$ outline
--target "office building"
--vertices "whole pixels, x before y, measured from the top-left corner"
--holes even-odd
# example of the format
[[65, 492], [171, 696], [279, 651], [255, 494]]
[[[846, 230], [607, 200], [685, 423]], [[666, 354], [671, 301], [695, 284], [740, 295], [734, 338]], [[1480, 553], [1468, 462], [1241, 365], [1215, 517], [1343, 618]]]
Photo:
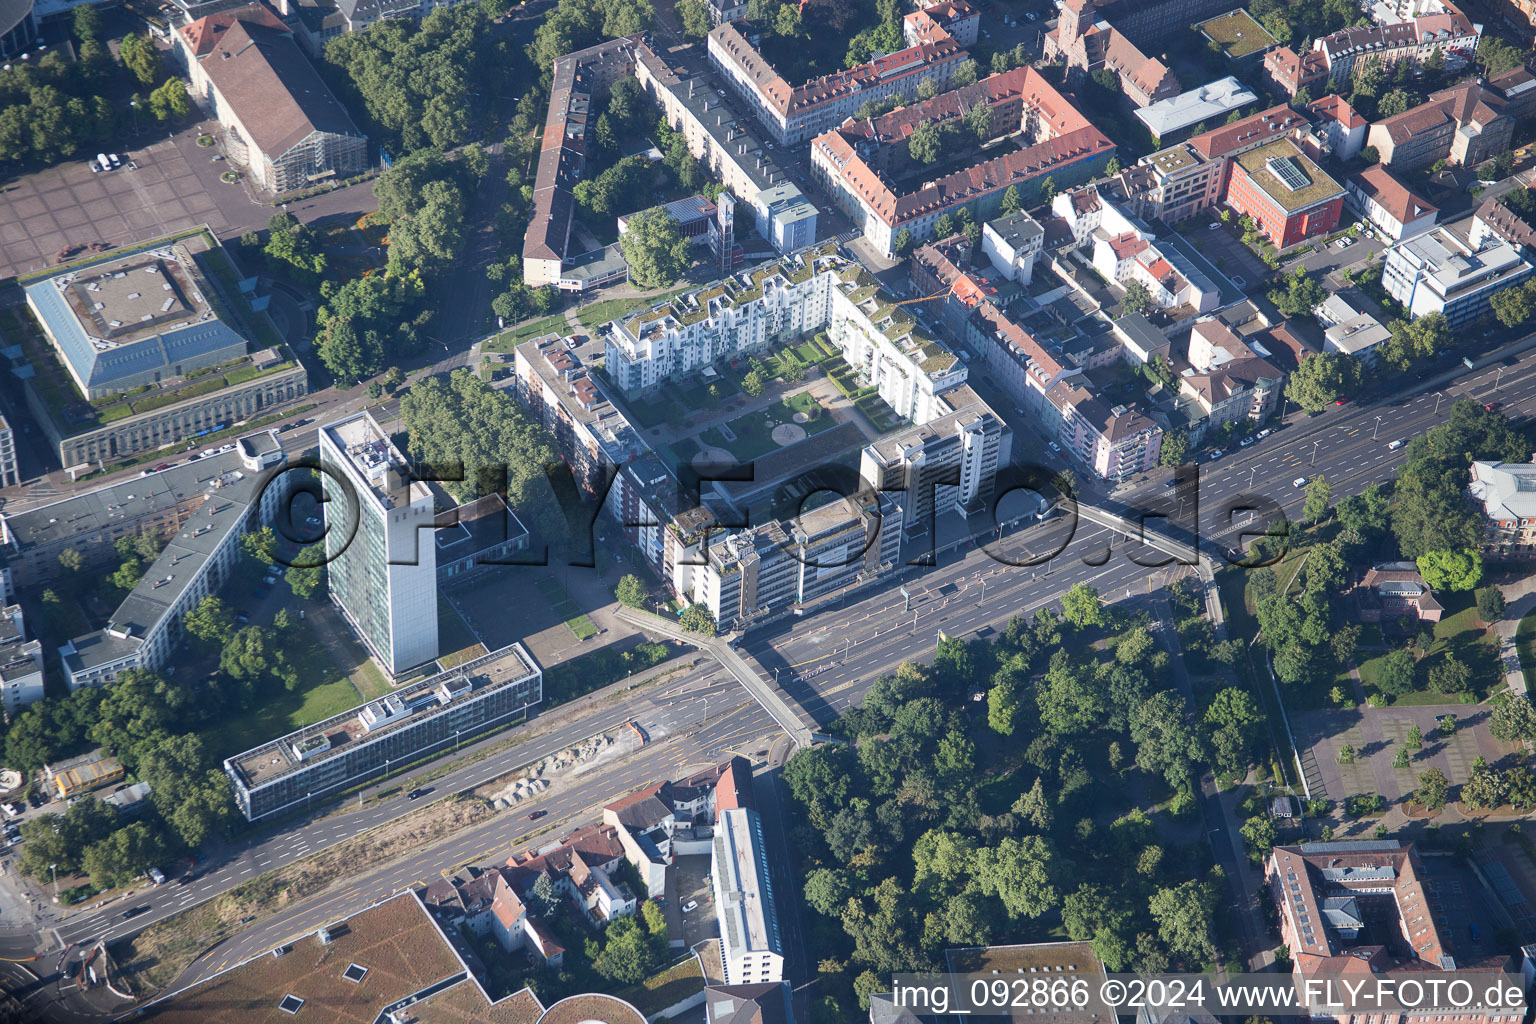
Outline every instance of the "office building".
[[1536, 463], [1519, 464], [1478, 460], [1471, 464], [1470, 496], [1482, 509], [1484, 516], [1483, 546], [1486, 555], [1505, 558], [1530, 558], [1536, 551]]
[[299, 48], [290, 30], [265, 5], [251, 5], [206, 16], [172, 30], [173, 51], [190, 76], [189, 95], [207, 114], [221, 122], [231, 157], [248, 168], [256, 185], [276, 194], [311, 186], [326, 179], [343, 179], [363, 173], [369, 167], [368, 141]]
[[1243, 85], [1233, 76], [1224, 78], [1155, 102], [1134, 111], [1135, 116], [1160, 144], [1173, 141], [1198, 125], [1224, 119], [1232, 112], [1257, 101], [1257, 95]]
[[390, 765], [403, 766], [446, 751], [514, 722], [542, 700], [542, 670], [520, 644], [513, 644], [394, 691], [387, 696], [276, 739], [224, 761], [224, 767], [231, 780], [236, 804], [249, 821], [309, 806], [312, 802], [386, 774]]
[[907, 533], [920, 528], [932, 529], [933, 517], [954, 511], [964, 518], [990, 514], [997, 467], [1010, 463], [1013, 431], [967, 384], [944, 393], [940, 404], [949, 411], [925, 423], [885, 437], [864, 447], [859, 474], [865, 484], [879, 491], [894, 491], [903, 509], [902, 522]]
[[760, 815], [750, 808], [733, 808], [718, 817], [711, 858], [711, 870], [725, 982], [732, 985], [783, 981], [784, 953]]
[[1198, 23], [1193, 27], [1205, 38], [1208, 46], [1213, 46], [1229, 61], [1235, 64], [1251, 64], [1277, 44], [1276, 38], [1244, 9], [1236, 9]]
[[1525, 280], [1532, 274], [1532, 264], [1519, 248], [1495, 236], [1487, 237], [1476, 248], [1468, 241], [1469, 220], [1440, 226], [1390, 246], [1385, 253], [1382, 285], [1387, 294], [1406, 308], [1413, 317], [1435, 312], [1444, 313], [1453, 329], [1470, 323], [1491, 310], [1490, 299], [1495, 292]]
[[435, 571], [439, 584], [454, 579], [461, 581], [484, 574], [496, 566], [529, 561], [518, 554], [529, 547], [529, 532], [499, 493], [491, 493], [440, 514], [432, 537], [436, 548]]
[[1434, 227], [1438, 214], [1437, 208], [1397, 179], [1385, 167], [1371, 166], [1351, 176], [1347, 181], [1346, 205], [1394, 242], [1420, 234]]
[[1234, 162], [1225, 203], [1237, 213], [1250, 217], [1259, 232], [1278, 249], [1285, 249], [1315, 235], [1330, 233], [1338, 228], [1346, 191], [1290, 140], [1282, 139], [1239, 155]]
[[923, 10], [906, 15], [905, 24], [912, 24], [917, 41], [901, 50], [877, 56], [872, 61], [791, 87], [732, 23], [723, 23], [709, 33], [707, 45], [710, 64], [754, 113], [776, 144], [793, 145], [821, 135], [854, 114], [862, 105], [895, 97], [909, 101], [915, 98], [920, 84], [931, 79], [941, 92], [948, 88], [955, 66], [969, 57], [966, 51], [943, 27]]
[[28, 705], [44, 697], [43, 659], [41, 641], [37, 639], [28, 640], [21, 605], [0, 606], [0, 702], [6, 723], [13, 721], [16, 715]]
[[[771, 145], [761, 138], [762, 128], [748, 120], [736, 118], [708, 77], [693, 72], [650, 47], [637, 44], [635, 76], [661, 109], [669, 124], [685, 138], [690, 151], [728, 191], [751, 209], [756, 231], [779, 252], [785, 253], [814, 244], [819, 213], [777, 163]], [[735, 248], [734, 237], [726, 243], [728, 253]], [[719, 256], [719, 237], [710, 240]]]
[[[72, 639], [58, 649], [70, 691], [80, 687], [108, 685], [129, 668], [157, 671], [169, 665], [174, 648], [184, 640], [183, 619], [202, 599], [217, 592], [228, 581], [241, 555], [239, 540], [244, 533], [275, 521], [287, 502], [282, 486], [273, 483], [287, 458], [272, 432], [247, 435], [231, 445], [233, 459], [199, 459], [192, 465], [202, 470], [184, 471], [158, 483], [162, 486], [186, 486], [201, 492], [201, 499], [184, 518], [168, 506], [157, 525], [181, 524], [104, 627]], [[66, 500], [79, 508], [83, 525], [98, 529], [101, 541], [112, 534], [111, 512], [98, 508], [101, 497], [122, 492], [105, 488]], [[95, 519], [104, 512], [108, 519], [105, 531]], [[138, 483], [147, 490], [154, 485], [141, 479]], [[178, 495], [177, 509], [187, 500]]]
[[29, 410], [49, 441], [56, 446], [64, 468], [82, 470], [223, 430], [307, 394], [307, 372], [281, 348], [249, 352], [255, 316], [240, 294], [225, 294], [211, 270], [221, 268], [236, 276], [228, 256], [206, 228], [55, 267], [22, 280], [28, 306], [51, 352], [25, 332], [20, 340], [36, 377], [24, 384]]
[[[850, 121], [815, 138], [811, 148], [812, 173], [878, 252], [892, 254], [897, 237], [905, 230], [916, 244], [933, 237], [938, 219], [964, 205], [982, 222], [996, 215], [1007, 190], [1014, 187], [1025, 199], [1036, 195], [1047, 176], [1061, 189], [1093, 177], [1115, 152], [1114, 144], [1032, 67], [1021, 67], [872, 119]], [[954, 119], [981, 101], [992, 107], [991, 139], [1016, 136], [1000, 145], [976, 150], [976, 163], [934, 179], [928, 177], [925, 167], [910, 157], [908, 141], [913, 128], [921, 124]]]
[[319, 427], [319, 443], [325, 504], [328, 594], [387, 674], [397, 675], [438, 657], [436, 546], [431, 539], [436, 522], [432, 491], [413, 477], [405, 459], [369, 412], [361, 412]]
[[[1430, 971], [1452, 973], [1454, 987], [1465, 986], [1469, 999], [1455, 1003], [1453, 1012], [1466, 1024], [1517, 1024], [1524, 1009], [1485, 1005], [1483, 994], [1517, 964], [1506, 950], [1480, 956], [1448, 931], [1446, 914], [1436, 909], [1444, 904], [1446, 891], [1424, 863], [1413, 844], [1392, 840], [1305, 843], [1275, 847], [1265, 859], [1264, 874], [1280, 920], [1280, 934], [1292, 953], [1292, 974], [1297, 983], [1319, 985], [1358, 973], [1399, 975]], [[1404, 1024], [1429, 1024], [1447, 1013], [1444, 999], [1424, 1001], [1392, 1015]], [[1338, 1016], [1357, 1021], [1368, 1015], [1362, 1011]]]
[[1425, 103], [1372, 124], [1367, 135], [1367, 143], [1378, 151], [1381, 165], [1404, 173], [1429, 167], [1442, 159], [1453, 165], [1473, 167], [1510, 148], [1515, 119], [1504, 112], [1508, 103], [1497, 93], [1474, 82], [1466, 82], [1432, 94]]

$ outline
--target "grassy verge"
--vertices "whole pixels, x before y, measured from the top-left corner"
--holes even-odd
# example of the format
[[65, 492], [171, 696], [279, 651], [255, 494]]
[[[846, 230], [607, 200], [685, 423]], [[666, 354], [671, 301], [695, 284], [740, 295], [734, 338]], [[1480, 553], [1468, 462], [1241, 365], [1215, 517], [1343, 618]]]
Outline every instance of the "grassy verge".
[[165, 987], [206, 949], [255, 923], [295, 904], [355, 878], [359, 864], [375, 868], [436, 843], [454, 832], [489, 819], [496, 814], [488, 802], [468, 797], [449, 797], [317, 854], [263, 874], [199, 906], [152, 925], [138, 935], [115, 946], [114, 955], [126, 974], [131, 974], [142, 988], [152, 991]]
[[607, 646], [553, 667], [546, 672], [544, 682], [544, 705], [547, 709], [575, 699], [619, 681], [634, 673], [646, 670], [666, 661], [678, 648], [671, 644], [643, 644], [630, 651], [618, 652]]
[[1536, 610], [1525, 616], [1519, 624], [1516, 634], [1516, 645], [1520, 664], [1529, 688], [1536, 679]]
[[529, 339], [551, 333], [564, 334], [568, 329], [564, 316], [560, 313], [538, 320], [530, 321], [510, 329], [484, 345], [482, 351], [500, 353], [511, 352], [516, 346]]

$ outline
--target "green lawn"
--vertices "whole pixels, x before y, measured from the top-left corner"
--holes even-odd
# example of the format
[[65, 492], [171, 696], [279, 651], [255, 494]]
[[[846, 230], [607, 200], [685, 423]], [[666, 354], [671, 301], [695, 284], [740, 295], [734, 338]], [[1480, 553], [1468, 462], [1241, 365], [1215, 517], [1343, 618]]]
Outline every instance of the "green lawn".
[[582, 307], [577, 314], [577, 321], [586, 327], [593, 328], [623, 316], [632, 311], [648, 309], [659, 302], [670, 299], [688, 290], [692, 285], [661, 294], [647, 297], [633, 297], [605, 300], [592, 303]]
[[1516, 634], [1516, 643], [1520, 664], [1526, 679], [1528, 689], [1536, 680], [1536, 610], [1525, 616], [1519, 624]]
[[499, 353], [511, 352], [516, 346], [529, 339], [552, 333], [565, 334], [568, 329], [563, 314], [555, 314], [542, 319], [526, 322], [503, 333], [483, 346], [483, 351]]

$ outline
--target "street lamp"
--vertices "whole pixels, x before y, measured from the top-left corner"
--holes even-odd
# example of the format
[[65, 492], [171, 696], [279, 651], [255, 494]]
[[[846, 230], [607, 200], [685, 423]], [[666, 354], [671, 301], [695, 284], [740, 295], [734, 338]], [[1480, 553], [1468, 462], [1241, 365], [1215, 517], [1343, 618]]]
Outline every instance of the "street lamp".
[[1440, 392], [1436, 392], [1436, 401], [1434, 410], [1433, 414], [1438, 414], [1438, 407], [1443, 396]]
[[59, 904], [56, 870], [56, 863], [50, 863], [50, 869], [52, 876], [52, 886], [53, 890], [52, 903]]
[[1501, 366], [1498, 370], [1496, 377], [1496, 381], [1494, 391], [1499, 390], [1503, 367]]
[[1314, 441], [1314, 450], [1311, 457], [1311, 461], [1309, 462], [1309, 466], [1315, 466], [1315, 459], [1318, 447], [1320, 445], [1320, 441]]
[[1378, 414], [1375, 418], [1375, 427], [1373, 430], [1373, 441], [1376, 440], [1379, 433], [1379, 427], [1382, 417]]
[[462, 729], [456, 729], [455, 734], [456, 738], [455, 749], [456, 754], [459, 749], [459, 745], [461, 733]]

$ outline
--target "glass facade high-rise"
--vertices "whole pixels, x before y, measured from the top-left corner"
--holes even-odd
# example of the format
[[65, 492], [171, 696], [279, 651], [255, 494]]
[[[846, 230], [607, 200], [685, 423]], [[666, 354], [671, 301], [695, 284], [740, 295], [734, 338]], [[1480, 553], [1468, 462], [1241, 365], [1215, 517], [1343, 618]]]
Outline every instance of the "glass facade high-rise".
[[430, 535], [435, 520], [433, 496], [423, 483], [411, 480], [403, 456], [369, 413], [362, 412], [320, 427], [319, 434], [330, 595], [373, 655], [392, 676], [438, 657], [435, 545]]

